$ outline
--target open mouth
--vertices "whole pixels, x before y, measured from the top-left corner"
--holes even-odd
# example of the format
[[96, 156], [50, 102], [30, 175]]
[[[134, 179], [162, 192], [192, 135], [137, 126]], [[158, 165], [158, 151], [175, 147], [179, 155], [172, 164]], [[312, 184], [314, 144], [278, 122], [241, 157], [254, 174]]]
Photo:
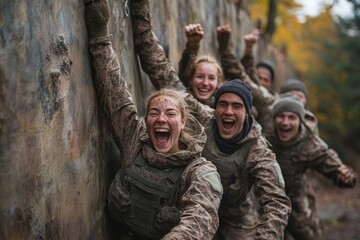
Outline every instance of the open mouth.
[[201, 95], [207, 95], [212, 91], [210, 89], [198, 88], [198, 93]]
[[287, 129], [283, 128], [278, 129], [283, 133], [287, 133], [291, 131], [291, 128]]
[[279, 137], [282, 138], [288, 138], [288, 137], [291, 132], [291, 128], [287, 129], [289, 128], [284, 129], [286, 128], [279, 128], [278, 131]]
[[226, 130], [230, 130], [234, 127], [235, 123], [235, 121], [231, 120], [223, 120], [222, 123], [224, 129]]
[[170, 132], [168, 130], [162, 129], [157, 129], [159, 130], [155, 130], [155, 137], [156, 141], [160, 144], [166, 144], [169, 139], [170, 135]]

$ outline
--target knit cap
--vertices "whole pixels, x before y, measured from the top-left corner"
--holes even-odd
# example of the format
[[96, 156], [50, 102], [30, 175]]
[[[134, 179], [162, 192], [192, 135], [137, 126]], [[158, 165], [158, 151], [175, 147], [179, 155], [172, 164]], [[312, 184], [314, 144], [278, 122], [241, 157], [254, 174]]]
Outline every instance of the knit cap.
[[250, 87], [248, 86], [242, 81], [238, 79], [234, 79], [229, 81], [225, 83], [216, 91], [215, 96], [214, 106], [216, 107], [218, 101], [220, 96], [225, 93], [233, 93], [241, 97], [244, 103], [247, 113], [251, 113], [252, 104], [253, 102], [253, 98]]
[[302, 91], [305, 95], [308, 100], [308, 91], [304, 83], [301, 81], [297, 79], [288, 79], [281, 88], [280, 93], [284, 93], [288, 92], [292, 90], [297, 90]]
[[276, 100], [273, 105], [272, 118], [275, 118], [276, 115], [281, 112], [292, 112], [298, 115], [303, 122], [304, 120], [305, 112], [304, 107], [299, 98], [291, 94], [281, 94]]
[[275, 72], [273, 64], [270, 61], [266, 60], [261, 60], [263, 61], [259, 61], [256, 65], [256, 68], [260, 67], [264, 67], [268, 69], [270, 71], [272, 79], [272, 82], [274, 82], [275, 78]]

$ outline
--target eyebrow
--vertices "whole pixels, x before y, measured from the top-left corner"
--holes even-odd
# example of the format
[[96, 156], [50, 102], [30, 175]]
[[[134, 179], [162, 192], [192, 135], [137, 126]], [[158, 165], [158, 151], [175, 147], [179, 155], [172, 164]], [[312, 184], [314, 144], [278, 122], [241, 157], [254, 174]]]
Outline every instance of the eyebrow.
[[[179, 113], [179, 109], [177, 108], [167, 108], [169, 109], [165, 109], [165, 111], [178, 111]], [[150, 110], [148, 111], [153, 110], [159, 111], [159, 108], [152, 107], [148, 109]]]
[[242, 103], [237, 101], [235, 102], [231, 102], [224, 100], [219, 100], [218, 103], [225, 103], [233, 105], [236, 104], [241, 105], [245, 105]]

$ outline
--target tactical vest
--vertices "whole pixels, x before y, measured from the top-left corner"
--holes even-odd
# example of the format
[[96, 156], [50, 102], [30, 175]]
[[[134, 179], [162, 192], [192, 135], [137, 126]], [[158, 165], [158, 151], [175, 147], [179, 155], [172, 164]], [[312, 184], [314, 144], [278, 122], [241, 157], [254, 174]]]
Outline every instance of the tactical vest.
[[[161, 224], [161, 220], [159, 216], [160, 209], [166, 206], [173, 206], [177, 199], [175, 199], [179, 183], [180, 178], [186, 166], [177, 167], [165, 170], [156, 168], [149, 165], [140, 151], [135, 160], [128, 168], [118, 173], [114, 181], [118, 183], [113, 182], [109, 192], [108, 203], [109, 211], [111, 216], [122, 223], [130, 232], [138, 236], [148, 239], [159, 239], [172, 229], [171, 228], [179, 223], [179, 217], [171, 226], [166, 224]], [[115, 190], [117, 184], [121, 184], [120, 188], [127, 192], [126, 200], [127, 204], [119, 204], [121, 197], [114, 195], [119, 195], [119, 191]]]
[[213, 163], [216, 167], [219, 174], [221, 178], [221, 182], [224, 190], [223, 199], [226, 199], [227, 197], [229, 185], [235, 182], [238, 177], [241, 170], [247, 159], [249, 151], [251, 144], [251, 142], [246, 143], [242, 146], [234, 153], [228, 156], [223, 154], [219, 155], [220, 151], [219, 151], [214, 138], [212, 129], [208, 129], [207, 134], [207, 142], [203, 149], [202, 156]]
[[252, 141], [247, 142], [239, 146], [239, 149], [230, 155], [221, 154], [214, 139], [212, 130], [208, 129], [207, 134], [207, 143], [203, 149], [202, 156], [213, 163], [217, 168], [218, 173], [219, 173], [224, 190], [219, 211], [220, 220], [228, 225], [238, 228], [247, 229], [247, 231], [254, 230], [258, 222], [258, 214], [255, 205], [254, 197], [252, 194], [251, 190], [253, 183], [248, 181], [249, 172], [247, 160], [250, 148], [254, 142]]

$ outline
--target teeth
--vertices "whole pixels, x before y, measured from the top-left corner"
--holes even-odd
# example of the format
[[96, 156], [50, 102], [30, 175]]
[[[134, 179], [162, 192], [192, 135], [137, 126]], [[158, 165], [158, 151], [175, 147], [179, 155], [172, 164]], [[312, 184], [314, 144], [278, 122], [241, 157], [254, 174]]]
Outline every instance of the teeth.
[[210, 91], [206, 89], [205, 89], [199, 89], [199, 92], [205, 92], [206, 93]]
[[154, 131], [159, 132], [170, 132], [166, 129], [157, 129]]

